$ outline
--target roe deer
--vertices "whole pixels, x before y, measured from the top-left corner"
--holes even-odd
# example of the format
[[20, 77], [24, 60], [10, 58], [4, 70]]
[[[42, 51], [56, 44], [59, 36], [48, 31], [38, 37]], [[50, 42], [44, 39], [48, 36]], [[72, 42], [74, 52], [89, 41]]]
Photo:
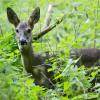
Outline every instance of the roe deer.
[[80, 49], [72, 49], [70, 54], [71, 58], [76, 59], [80, 57], [79, 61], [77, 63], [78, 66], [83, 65], [87, 67], [91, 67], [92, 66], [96, 63], [98, 63], [96, 64], [100, 66], [100, 62], [97, 61], [100, 59], [100, 49], [90, 48], [82, 48]]
[[[32, 31], [34, 27], [34, 26], [38, 21], [40, 17], [40, 9], [38, 6], [33, 12], [28, 21], [20, 21], [20, 20], [17, 15], [11, 8], [7, 8], [7, 14], [9, 22], [13, 24], [15, 26], [16, 32], [16, 37], [19, 49], [21, 53], [22, 62], [27, 72], [27, 73], [31, 74], [34, 79], [35, 83], [36, 84], [50, 88], [54, 86], [52, 79], [51, 81], [52, 72], [48, 72], [49, 64], [47, 64], [46, 65], [45, 60], [50, 58], [51, 56], [48, 55], [48, 53], [44, 53], [46, 54], [42, 56], [43, 55], [34, 52], [32, 46], [32, 39], [36, 40], [43, 36], [44, 35], [48, 32], [52, 30], [58, 24], [62, 22], [63, 18], [59, 21], [57, 21], [54, 25], [46, 27], [44, 30], [34, 35], [34, 37], [32, 37]], [[82, 64], [85, 65], [87, 67], [89, 67], [93, 65], [96, 61], [100, 59], [100, 49], [97, 49], [89, 48], [87, 49], [75, 49], [71, 50], [71, 55], [72, 59], [74, 55], [75, 58], [77, 58], [81, 57], [79, 61], [81, 62], [81, 66]]]
[[[19, 49], [21, 53], [21, 56], [23, 65], [25, 68], [28, 74], [29, 73], [30, 73], [34, 79], [36, 85], [37, 83], [38, 85], [50, 88], [51, 87], [54, 85], [51, 79], [50, 79], [52, 72], [48, 72], [48, 66], [45, 62], [45, 60], [49, 58], [48, 54], [43, 56], [42, 55], [37, 53], [38, 54], [34, 53], [32, 46], [32, 32], [32, 31], [34, 27], [35, 24], [39, 21], [40, 15], [40, 9], [39, 7], [35, 8], [35, 9], [32, 14], [29, 18], [29, 20], [27, 21], [20, 21], [20, 20], [17, 15], [13, 10], [14, 9], [12, 9], [8, 7], [7, 10], [7, 15], [9, 22], [15, 26], [16, 32], [16, 37]], [[55, 27], [56, 27], [56, 25], [60, 23], [63, 20], [61, 20], [57, 22], [53, 25], [44, 29], [44, 30], [39, 33], [33, 36], [35, 37], [33, 37], [36, 41], [38, 39], [51, 30]]]

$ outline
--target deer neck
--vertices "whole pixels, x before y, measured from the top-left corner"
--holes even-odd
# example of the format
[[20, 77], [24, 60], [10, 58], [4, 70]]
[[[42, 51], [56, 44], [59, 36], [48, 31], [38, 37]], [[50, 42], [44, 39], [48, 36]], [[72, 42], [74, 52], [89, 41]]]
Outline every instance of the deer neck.
[[27, 48], [23, 48], [20, 50], [21, 54], [22, 63], [25, 68], [27, 71], [27, 72], [31, 73], [33, 64], [34, 62], [35, 56], [34, 58], [34, 53], [32, 47], [32, 45], [28, 46]]
[[45, 60], [37, 53], [34, 53], [32, 47], [32, 45], [30, 45], [30, 46], [26, 48], [20, 49], [22, 62], [23, 65], [27, 71], [27, 72], [32, 73], [31, 70], [32, 72], [33, 68], [39, 65], [44, 64]]

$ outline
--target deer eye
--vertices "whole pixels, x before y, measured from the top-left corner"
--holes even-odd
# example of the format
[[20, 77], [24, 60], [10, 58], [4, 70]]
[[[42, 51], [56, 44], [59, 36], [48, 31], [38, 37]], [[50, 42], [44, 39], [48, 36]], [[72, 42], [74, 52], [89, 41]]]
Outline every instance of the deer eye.
[[17, 28], [16, 30], [17, 34], [19, 31]]
[[27, 28], [27, 33], [30, 33], [31, 31], [30, 27], [28, 30]]

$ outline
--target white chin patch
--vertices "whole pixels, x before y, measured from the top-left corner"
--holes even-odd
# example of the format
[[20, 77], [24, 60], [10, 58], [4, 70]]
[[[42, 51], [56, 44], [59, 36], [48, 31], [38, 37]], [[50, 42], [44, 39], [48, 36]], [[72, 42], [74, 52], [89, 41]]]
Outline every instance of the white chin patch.
[[27, 49], [29, 47], [26, 45], [19, 45], [19, 49]]

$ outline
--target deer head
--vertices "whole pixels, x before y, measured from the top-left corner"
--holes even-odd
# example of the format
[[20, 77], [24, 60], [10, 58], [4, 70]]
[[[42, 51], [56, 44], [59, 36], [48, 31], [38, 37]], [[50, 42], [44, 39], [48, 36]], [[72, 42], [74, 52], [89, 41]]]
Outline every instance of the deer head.
[[32, 31], [34, 27], [35, 24], [39, 21], [40, 15], [40, 8], [39, 7], [35, 8], [35, 9], [29, 18], [29, 20], [27, 21], [20, 21], [20, 20], [17, 15], [13, 10], [14, 9], [12, 9], [8, 7], [7, 10], [7, 15], [9, 22], [15, 26], [16, 32], [16, 36], [19, 48], [19, 49], [23, 49], [24, 47], [24, 49], [31, 45], [32, 39]]

